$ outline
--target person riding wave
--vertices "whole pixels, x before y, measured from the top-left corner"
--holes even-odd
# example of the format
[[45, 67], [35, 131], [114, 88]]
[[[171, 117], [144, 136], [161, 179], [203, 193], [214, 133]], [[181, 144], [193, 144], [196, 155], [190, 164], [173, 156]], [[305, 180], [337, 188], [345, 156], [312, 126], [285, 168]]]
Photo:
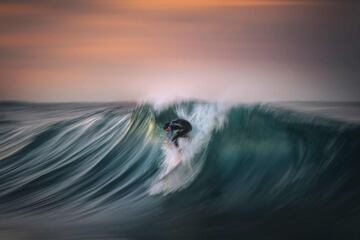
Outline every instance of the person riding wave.
[[192, 126], [191, 125], [187, 120], [183, 119], [177, 119], [175, 120], [174, 120], [165, 124], [163, 128], [167, 133], [169, 140], [171, 140], [174, 144], [177, 148], [178, 146], [178, 138], [183, 137], [187, 137], [187, 134], [192, 130]]

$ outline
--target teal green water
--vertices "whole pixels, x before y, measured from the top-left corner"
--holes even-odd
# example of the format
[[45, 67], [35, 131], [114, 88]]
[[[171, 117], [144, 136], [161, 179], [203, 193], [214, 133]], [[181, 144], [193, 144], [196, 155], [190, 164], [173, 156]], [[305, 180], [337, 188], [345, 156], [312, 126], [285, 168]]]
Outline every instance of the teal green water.
[[[0, 103], [0, 238], [13, 239], [63, 239], [282, 239], [306, 239], [313, 237], [324, 239], [355, 239], [359, 236], [360, 170], [360, 128], [358, 122], [332, 119], [312, 113], [291, 110], [268, 104], [238, 105], [229, 106], [215, 103], [197, 102], [182, 102], [159, 108], [149, 104], [135, 106], [123, 104], [40, 104]], [[166, 144], [162, 126], [165, 122], [177, 117], [187, 118], [193, 125], [194, 129], [189, 138], [180, 141], [181, 153]]]

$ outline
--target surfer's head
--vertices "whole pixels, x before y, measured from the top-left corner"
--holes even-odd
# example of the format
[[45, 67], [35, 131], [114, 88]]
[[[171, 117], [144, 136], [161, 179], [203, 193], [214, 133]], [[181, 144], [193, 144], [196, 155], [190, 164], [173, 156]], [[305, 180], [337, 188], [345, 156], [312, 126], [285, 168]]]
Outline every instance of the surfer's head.
[[163, 127], [164, 130], [166, 131], [170, 131], [170, 123], [166, 123]]

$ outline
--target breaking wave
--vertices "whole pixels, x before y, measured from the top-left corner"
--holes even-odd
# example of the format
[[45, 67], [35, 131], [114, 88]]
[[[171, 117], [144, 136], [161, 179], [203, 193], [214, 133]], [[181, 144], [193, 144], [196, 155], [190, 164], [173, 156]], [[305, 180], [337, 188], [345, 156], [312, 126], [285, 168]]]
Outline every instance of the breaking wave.
[[[203, 102], [180, 102], [156, 110], [151, 104], [133, 105], [58, 105], [10, 103], [1, 103], [0, 130], [0, 218], [19, 221], [19, 219], [54, 219], [65, 222], [102, 221], [115, 222], [125, 230], [119, 235], [137, 238], [145, 238], [134, 229], [143, 228], [143, 233], [162, 238], [176, 238], [173, 231], [161, 229], [160, 222], [166, 227], [176, 227], [179, 240], [188, 237], [198, 239], [196, 232], [206, 232], [210, 237], [225, 238], [230, 234], [249, 236], [257, 236], [257, 230], [271, 231], [278, 224], [283, 224], [294, 233], [304, 233], [303, 228], [309, 228], [321, 232], [324, 227], [338, 226], [332, 233], [356, 232], [359, 217], [360, 187], [360, 130], [358, 124], [344, 121], [337, 121], [263, 104], [233, 106]], [[185, 118], [194, 125], [190, 138], [180, 140], [180, 150], [166, 143], [162, 127], [163, 123], [178, 117]], [[146, 227], [150, 219], [156, 226]], [[136, 219], [136, 224], [129, 224], [128, 219]], [[311, 221], [311, 227], [300, 224]], [[295, 222], [287, 222], [287, 218], [295, 218]], [[284, 232], [276, 235], [283, 238]], [[176, 221], [170, 216], [178, 216]]]

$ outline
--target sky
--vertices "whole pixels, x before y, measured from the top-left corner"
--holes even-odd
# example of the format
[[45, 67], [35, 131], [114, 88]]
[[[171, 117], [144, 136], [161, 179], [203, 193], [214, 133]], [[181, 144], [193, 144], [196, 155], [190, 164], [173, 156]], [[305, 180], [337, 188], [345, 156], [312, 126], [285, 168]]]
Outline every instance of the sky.
[[241, 0], [61, 0], [0, 0], [0, 100], [37, 101], [41, 102], [104, 101], [164, 100], [176, 98], [193, 98], [244, 102], [253, 101], [360, 101], [360, 4], [352, 1]]

